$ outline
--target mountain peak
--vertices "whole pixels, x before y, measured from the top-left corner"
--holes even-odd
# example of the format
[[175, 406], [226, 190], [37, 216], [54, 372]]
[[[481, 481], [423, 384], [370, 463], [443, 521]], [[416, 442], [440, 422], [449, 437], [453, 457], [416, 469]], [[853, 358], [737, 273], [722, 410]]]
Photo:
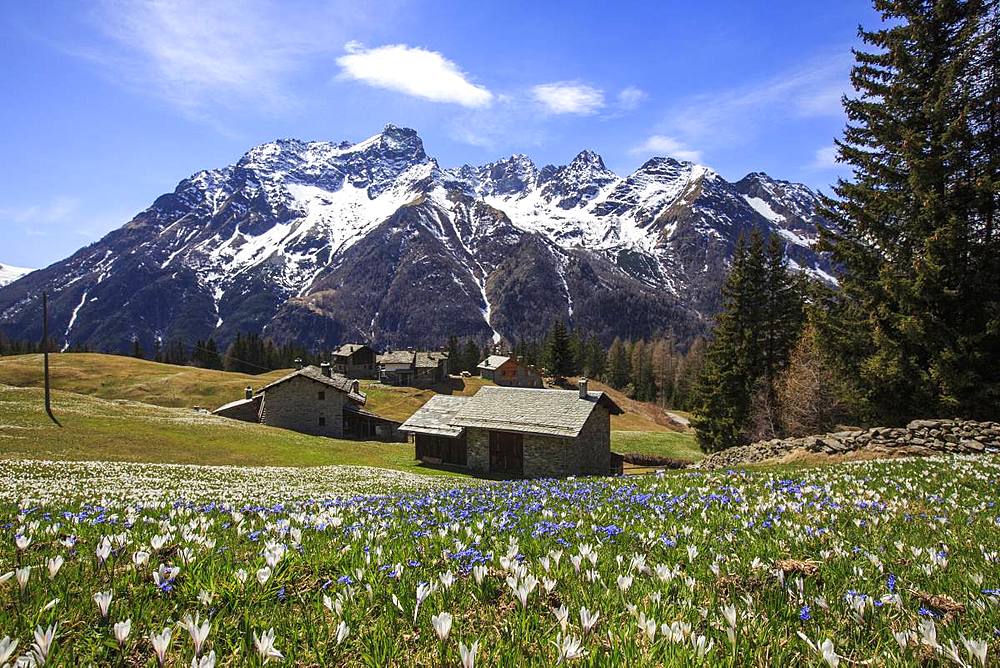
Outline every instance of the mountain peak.
[[600, 155], [589, 149], [585, 149], [578, 154], [569, 165], [588, 166], [599, 171], [606, 171], [605, 163]]

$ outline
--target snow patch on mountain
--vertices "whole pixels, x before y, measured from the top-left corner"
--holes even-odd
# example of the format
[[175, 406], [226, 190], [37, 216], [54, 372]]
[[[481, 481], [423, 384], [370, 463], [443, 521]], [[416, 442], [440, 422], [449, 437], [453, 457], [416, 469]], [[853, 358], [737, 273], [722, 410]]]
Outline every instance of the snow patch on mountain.
[[0, 263], [0, 286], [4, 286], [17, 280], [35, 270], [33, 269], [19, 267]]

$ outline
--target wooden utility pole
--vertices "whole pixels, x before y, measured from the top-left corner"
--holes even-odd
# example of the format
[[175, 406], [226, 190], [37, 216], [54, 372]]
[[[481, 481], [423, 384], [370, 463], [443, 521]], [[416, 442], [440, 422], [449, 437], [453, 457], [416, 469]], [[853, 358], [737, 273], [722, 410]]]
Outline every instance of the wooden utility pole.
[[61, 426], [52, 411], [51, 405], [50, 388], [49, 357], [48, 309], [47, 306], [47, 292], [43, 292], [43, 343], [44, 385], [44, 396], [45, 410], [50, 419], [58, 426]]

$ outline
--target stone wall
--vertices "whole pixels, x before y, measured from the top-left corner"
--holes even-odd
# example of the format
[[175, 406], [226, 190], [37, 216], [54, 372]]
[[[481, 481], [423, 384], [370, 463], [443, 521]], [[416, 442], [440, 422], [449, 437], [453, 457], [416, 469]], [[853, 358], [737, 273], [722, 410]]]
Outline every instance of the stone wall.
[[934, 419], [912, 421], [906, 427], [894, 428], [877, 427], [864, 430], [847, 431], [790, 439], [775, 439], [732, 448], [713, 454], [697, 464], [698, 468], [715, 469], [757, 463], [784, 457], [795, 450], [828, 455], [845, 455], [860, 451], [885, 456], [927, 456], [946, 453], [977, 454], [988, 452], [1000, 452], [1000, 423]]
[[[268, 425], [320, 436], [343, 437], [343, 408], [347, 399], [346, 394], [335, 388], [302, 376], [298, 376], [267, 389], [261, 412], [261, 422]], [[324, 400], [319, 399], [319, 392], [324, 392]], [[324, 425], [319, 424], [319, 417], [324, 417]]]

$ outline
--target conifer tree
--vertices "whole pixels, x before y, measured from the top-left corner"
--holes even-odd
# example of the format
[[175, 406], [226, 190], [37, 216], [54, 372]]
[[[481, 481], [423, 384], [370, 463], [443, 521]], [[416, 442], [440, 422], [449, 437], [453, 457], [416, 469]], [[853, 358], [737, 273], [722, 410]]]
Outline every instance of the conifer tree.
[[851, 80], [858, 94], [844, 100], [848, 122], [838, 146], [839, 160], [851, 166], [853, 177], [837, 183], [834, 197], [824, 198], [824, 216], [836, 225], [824, 233], [824, 241], [843, 270], [839, 294], [819, 322], [823, 345], [844, 375], [853, 377], [862, 418], [884, 423], [900, 423], [917, 416], [954, 415], [992, 419], [1000, 417], [1000, 236], [996, 222], [1000, 174], [1000, 19], [997, 3], [987, 0], [941, 0], [934, 2], [879, 0], [874, 4], [884, 20], [881, 28], [859, 32], [867, 48], [856, 51]]
[[556, 320], [553, 324], [548, 336], [545, 349], [545, 367], [552, 376], [563, 377], [573, 375], [574, 368], [570, 340], [564, 324], [561, 320]]
[[629, 383], [629, 359], [627, 350], [621, 339], [616, 337], [612, 343], [607, 355], [607, 374], [608, 380], [611, 386], [617, 389], [622, 389]]

